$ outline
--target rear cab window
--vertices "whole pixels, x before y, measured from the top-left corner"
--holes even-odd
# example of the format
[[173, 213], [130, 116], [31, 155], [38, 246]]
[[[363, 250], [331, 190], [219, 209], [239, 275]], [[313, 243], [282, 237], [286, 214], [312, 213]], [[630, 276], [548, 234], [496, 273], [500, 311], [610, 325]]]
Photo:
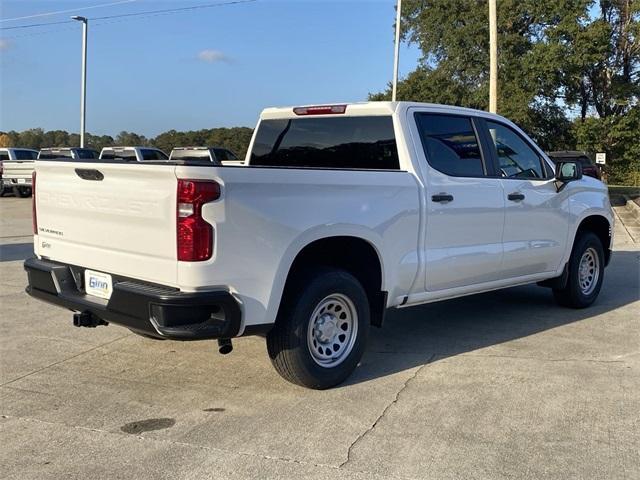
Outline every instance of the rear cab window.
[[18, 160], [33, 160], [37, 158], [38, 154], [38, 152], [27, 150], [15, 150], [14, 153], [17, 161]]
[[100, 155], [100, 159], [105, 160], [113, 160], [117, 159], [137, 161], [136, 153], [134, 149], [104, 149]]
[[43, 160], [49, 159], [66, 158], [72, 158], [72, 154], [70, 148], [65, 150], [49, 150], [45, 151], [41, 150], [37, 158]]
[[279, 119], [262, 119], [258, 127], [250, 158], [250, 165], [301, 168], [400, 170], [392, 116], [365, 116], [335, 117], [314, 117]]

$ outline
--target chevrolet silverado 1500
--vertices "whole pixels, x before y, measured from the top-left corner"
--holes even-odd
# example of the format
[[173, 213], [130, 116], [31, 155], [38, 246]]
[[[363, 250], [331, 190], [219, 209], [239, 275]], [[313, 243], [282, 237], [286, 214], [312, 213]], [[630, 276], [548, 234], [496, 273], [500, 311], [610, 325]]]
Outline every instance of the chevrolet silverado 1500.
[[2, 171], [0, 188], [3, 192], [6, 190], [12, 189], [15, 195], [21, 197], [28, 197], [31, 193], [31, 183], [34, 161], [38, 155], [38, 151], [36, 150], [21, 148], [0, 148], [0, 161], [2, 165]]
[[185, 161], [135, 163], [119, 162], [38, 161], [34, 181], [34, 258], [25, 261], [30, 295], [75, 311], [74, 325], [94, 327], [112, 322], [147, 336], [180, 340], [218, 339], [221, 353], [231, 351], [231, 337], [265, 334], [268, 353], [276, 370], [289, 381], [312, 388], [327, 388], [342, 382], [356, 368], [365, 348], [370, 325], [381, 326], [386, 310], [535, 282], [551, 288], [558, 304], [576, 308], [589, 307], [598, 295], [611, 254], [613, 219], [606, 188], [599, 180], [583, 176], [578, 162], [552, 162], [521, 129], [501, 116], [463, 108], [404, 102], [375, 102], [356, 104], [267, 109], [262, 112], [243, 167], [207, 165]]

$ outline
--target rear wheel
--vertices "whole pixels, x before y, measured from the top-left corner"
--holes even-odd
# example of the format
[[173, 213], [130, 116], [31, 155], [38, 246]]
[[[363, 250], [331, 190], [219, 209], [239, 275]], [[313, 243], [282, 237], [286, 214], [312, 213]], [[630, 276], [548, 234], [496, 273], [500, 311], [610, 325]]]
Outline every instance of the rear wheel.
[[569, 263], [569, 269], [567, 283], [563, 289], [553, 289], [555, 300], [561, 305], [574, 308], [584, 308], [590, 306], [596, 299], [600, 291], [604, 275], [604, 253], [601, 241], [593, 232], [584, 232], [576, 239]]
[[267, 348], [273, 365], [281, 376], [292, 383], [314, 389], [326, 389], [343, 382], [355, 369], [365, 349], [370, 321], [370, 312], [366, 292], [356, 278], [346, 271], [322, 268], [302, 281], [296, 282], [296, 287], [288, 289], [274, 327], [267, 336]]
[[15, 195], [21, 198], [25, 198], [31, 196], [32, 192], [31, 187], [14, 187], [14, 195]]

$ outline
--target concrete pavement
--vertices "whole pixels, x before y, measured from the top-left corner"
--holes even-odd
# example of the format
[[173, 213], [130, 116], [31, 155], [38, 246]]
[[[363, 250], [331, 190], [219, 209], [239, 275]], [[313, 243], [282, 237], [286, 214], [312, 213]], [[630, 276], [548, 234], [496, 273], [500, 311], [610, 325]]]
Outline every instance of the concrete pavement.
[[145, 339], [116, 326], [87, 329], [72, 328], [70, 312], [32, 300], [24, 292], [25, 277], [20, 261], [31, 252], [29, 199], [1, 198], [0, 205], [0, 477], [7, 479], [109, 478], [158, 479], [244, 478], [467, 479], [527, 478], [574, 479], [592, 478], [631, 479], [640, 478], [640, 248], [619, 222], [616, 228], [616, 250], [599, 300], [592, 308], [578, 311], [556, 307], [548, 289], [526, 286], [393, 312], [382, 329], [373, 329], [368, 351], [354, 376], [344, 386], [325, 392], [309, 391], [286, 383], [272, 370], [262, 338], [239, 339], [231, 356], [218, 356], [215, 342], [185, 343]]

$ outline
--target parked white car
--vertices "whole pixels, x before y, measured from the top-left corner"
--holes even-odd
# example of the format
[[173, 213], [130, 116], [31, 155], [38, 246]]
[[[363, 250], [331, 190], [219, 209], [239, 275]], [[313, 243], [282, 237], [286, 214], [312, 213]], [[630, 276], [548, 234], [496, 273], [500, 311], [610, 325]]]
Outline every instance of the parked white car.
[[150, 147], [130, 146], [117, 146], [113, 147], [106, 147], [102, 149], [99, 158], [101, 160], [119, 160], [143, 162], [148, 161], [163, 161], [168, 160], [169, 157], [160, 149]]
[[38, 155], [38, 150], [22, 148], [0, 148], [0, 169], [1, 173], [0, 182], [0, 189], [1, 193], [12, 190], [16, 196], [23, 197], [28, 197], [31, 193], [32, 176], [34, 161]]
[[596, 179], [582, 176], [579, 162], [558, 162], [556, 168], [524, 132], [506, 118], [480, 111], [447, 106], [404, 102], [374, 102], [357, 104], [266, 109], [262, 113], [247, 154], [247, 166], [240, 167], [171, 163], [142, 165], [123, 162], [85, 163], [57, 161], [38, 162], [35, 201], [35, 258], [26, 261], [30, 295], [75, 311], [74, 325], [91, 327], [112, 322], [149, 336], [182, 340], [218, 338], [222, 352], [231, 351], [231, 337], [266, 333], [268, 353], [277, 371], [287, 380], [311, 388], [325, 389], [344, 381], [356, 367], [364, 351], [370, 325], [380, 326], [387, 310], [536, 282], [552, 288], [558, 303], [575, 308], [589, 307], [598, 295], [611, 254], [613, 218], [606, 187]]

